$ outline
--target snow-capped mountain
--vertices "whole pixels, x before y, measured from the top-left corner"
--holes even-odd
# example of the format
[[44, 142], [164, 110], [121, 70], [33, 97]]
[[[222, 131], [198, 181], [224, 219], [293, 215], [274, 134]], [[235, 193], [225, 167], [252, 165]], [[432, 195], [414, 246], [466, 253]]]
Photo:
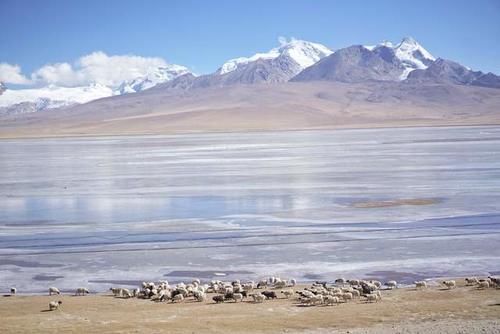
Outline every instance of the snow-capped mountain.
[[293, 39], [291, 41], [282, 43], [280, 47], [274, 48], [265, 53], [258, 53], [250, 57], [242, 57], [229, 60], [222, 65], [217, 72], [218, 74], [223, 75], [236, 70], [242, 66], [260, 60], [271, 60], [280, 57], [286, 57], [297, 64], [301, 70], [312, 65], [321, 59], [333, 53], [333, 52], [325, 46], [320, 44], [301, 40]]
[[16, 90], [10, 89], [6, 89], [0, 97], [0, 108], [13, 106], [22, 103], [30, 103], [38, 107], [39, 110], [44, 109], [57, 108], [74, 104], [79, 104], [105, 97], [111, 96], [113, 94], [113, 90], [106, 86], [97, 84], [81, 87], [60, 87], [52, 85], [45, 87], [33, 89], [20, 89]]
[[315, 64], [307, 68], [293, 78], [293, 81], [307, 81], [322, 80], [348, 82], [379, 81], [400, 81], [405, 80], [412, 71], [427, 69], [435, 60], [433, 56], [411, 37], [406, 37], [399, 43], [395, 45], [390, 42], [384, 42], [374, 46], [366, 46], [356, 45], [341, 49], [329, 56], [324, 58]]
[[368, 49], [375, 52], [378, 50], [385, 48], [392, 49], [396, 58], [401, 62], [400, 66], [404, 69], [399, 80], [403, 80], [407, 78], [410, 72], [416, 69], [425, 69], [435, 61], [435, 57], [423, 47], [414, 39], [411, 37], [406, 37], [399, 43], [394, 45], [392, 42], [385, 41], [375, 46], [364, 46]]
[[179, 65], [172, 64], [166, 67], [160, 67], [155, 69], [146, 75], [142, 77], [137, 78], [133, 80], [124, 82], [115, 90], [114, 95], [119, 95], [129, 93], [133, 93], [145, 90], [153, 87], [161, 83], [164, 83], [185, 74], [191, 73], [186, 67]]
[[190, 75], [183, 75], [166, 83], [156, 86], [160, 89], [187, 89], [213, 87], [221, 87], [239, 84], [252, 84], [265, 83], [269, 84], [276, 83], [285, 82], [309, 66], [314, 64], [321, 59], [333, 53], [331, 50], [321, 44], [300, 40], [293, 39], [287, 42], [282, 41], [280, 46], [272, 49], [265, 53], [258, 53], [250, 57], [243, 57], [232, 59], [226, 62], [214, 73], [197, 77]]
[[397, 44], [386, 41], [374, 46], [356, 45], [332, 51], [323, 45], [302, 40], [280, 41], [280, 45], [266, 52], [247, 57], [234, 58], [227, 61], [213, 73], [195, 77], [185, 66], [161, 63], [126, 78], [132, 78], [138, 73], [148, 72], [134, 79], [122, 82], [113, 81], [113, 86], [98, 84], [76, 87], [49, 86], [38, 88], [14, 90], [8, 89], [0, 82], [0, 114], [16, 114], [65, 107], [111, 96], [140, 92], [154, 87], [155, 93], [159, 90], [177, 90], [181, 91], [211, 87], [225, 87], [235, 85], [272, 84], [293, 81], [308, 81], [367, 82], [399, 82], [417, 84], [440, 83], [500, 88], [500, 77], [492, 73], [475, 72], [466, 67], [448, 60], [437, 59], [412, 37], [407, 37]]
[[61, 108], [76, 104], [80, 104], [101, 98], [117, 95], [139, 92], [176, 78], [187, 73], [191, 73], [186, 67], [173, 64], [167, 66], [155, 68], [146, 75], [133, 80], [124, 82], [117, 87], [112, 87], [99, 84], [92, 84], [87, 86], [69, 87], [62, 87], [54, 85], [50, 85], [45, 87], [28, 89], [7, 89], [4, 85], [0, 83], [0, 114], [15, 114], [39, 111], [47, 109]]
[[411, 37], [404, 38], [394, 49], [396, 57], [400, 60], [405, 69], [404, 73], [401, 77], [402, 80], [406, 78], [411, 71], [415, 69], [425, 69], [431, 64], [435, 61], [435, 57], [432, 55], [430, 53]]

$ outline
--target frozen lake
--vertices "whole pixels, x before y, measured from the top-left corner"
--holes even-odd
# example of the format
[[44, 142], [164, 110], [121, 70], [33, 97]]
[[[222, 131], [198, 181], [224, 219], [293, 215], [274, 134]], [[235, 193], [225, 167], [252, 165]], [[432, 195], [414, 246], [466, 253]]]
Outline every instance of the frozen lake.
[[280, 275], [305, 280], [330, 279], [338, 276], [392, 278], [407, 282], [424, 277], [496, 273], [500, 271], [500, 127], [428, 128], [175, 135], [165, 136], [0, 140], [0, 291], [16, 284], [19, 291], [45, 291], [51, 284], [65, 289], [88, 285], [92, 290], [103, 290], [116, 283], [133, 284], [145, 280], [178, 280], [194, 276], [206, 279], [226, 277], [259, 278], [270, 275]]

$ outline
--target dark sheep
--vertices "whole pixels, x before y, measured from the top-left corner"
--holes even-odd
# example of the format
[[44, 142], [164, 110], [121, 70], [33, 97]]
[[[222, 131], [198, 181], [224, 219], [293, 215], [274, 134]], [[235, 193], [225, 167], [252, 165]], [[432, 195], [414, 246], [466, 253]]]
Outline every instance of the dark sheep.
[[268, 299], [276, 299], [277, 297], [276, 293], [273, 291], [263, 291], [262, 294]]
[[172, 298], [176, 296], [177, 295], [178, 295], [183, 293], [179, 290], [173, 290], [171, 294], [171, 296]]
[[217, 296], [213, 296], [212, 298], [215, 303], [223, 303], [225, 299], [225, 297], [221, 295], [215, 295]]
[[316, 281], [315, 283], [316, 285], [320, 285], [325, 288], [327, 287], [328, 282], [324, 281]]
[[366, 284], [367, 283], [362, 282], [361, 285], [363, 292], [363, 294], [369, 294], [373, 291], [375, 290], [375, 286]]
[[493, 284], [494, 285], [498, 287], [500, 286], [500, 277], [496, 276], [488, 276], [489, 280], [490, 279]]

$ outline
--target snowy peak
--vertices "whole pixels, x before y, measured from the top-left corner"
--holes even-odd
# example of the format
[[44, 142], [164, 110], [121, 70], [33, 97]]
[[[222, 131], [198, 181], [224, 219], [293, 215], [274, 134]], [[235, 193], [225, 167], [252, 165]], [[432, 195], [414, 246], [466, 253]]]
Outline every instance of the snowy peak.
[[404, 54], [410, 54], [414, 56], [418, 56], [422, 58], [434, 61], [435, 57], [433, 56], [422, 46], [414, 39], [411, 37], [405, 37], [395, 48], [399, 53]]
[[329, 49], [321, 44], [315, 43], [299, 40], [292, 39], [291, 41], [282, 45], [279, 50], [280, 55], [289, 57], [293, 60], [303, 69], [304, 69], [314, 64], [324, 57], [328, 56], [334, 52]]
[[137, 78], [133, 80], [124, 82], [115, 90], [114, 95], [118, 95], [137, 92], [145, 90], [153, 87], [159, 84], [167, 82], [185, 74], [192, 73], [185, 67], [180, 65], [172, 64], [165, 67], [159, 67], [148, 73], [145, 76]]
[[107, 86], [95, 83], [86, 86], [68, 87], [57, 86], [52, 84], [40, 88], [11, 90], [6, 90], [4, 86], [0, 82], [0, 114], [7, 112], [12, 113], [32, 112], [41, 110], [59, 108], [89, 102], [96, 99], [117, 95], [139, 92], [148, 89], [157, 85], [174, 79], [190, 72], [186, 67], [173, 64], [168, 65], [151, 69], [147, 74], [132, 80], [124, 82], [117, 87]]
[[280, 40], [281, 45], [278, 47], [264, 53], [258, 53], [250, 57], [243, 57], [231, 59], [222, 65], [216, 73], [221, 75], [229, 73], [244, 65], [260, 60], [270, 60], [282, 57], [286, 57], [295, 63], [301, 70], [312, 65], [321, 59], [333, 53], [332, 51], [323, 45], [306, 41], [294, 39], [287, 41], [284, 39]]
[[78, 103], [85, 103], [97, 99], [110, 96], [112, 95], [112, 89], [100, 84], [92, 84], [92, 85], [80, 87], [59, 87], [52, 85], [46, 87], [34, 89], [6, 90], [1, 96], [0, 103], [0, 107], [7, 107], [22, 103], [31, 103], [37, 106], [37, 109], [44, 109], [57, 108]]
[[5, 85], [4, 86], [3, 82], [0, 82], [0, 94], [1, 96], [3, 92], [7, 89]]
[[429, 52], [412, 37], [404, 37], [400, 43], [394, 44], [391, 42], [385, 41], [375, 46], [366, 46], [364, 47], [371, 51], [375, 51], [385, 48], [393, 50], [395, 58], [401, 63], [401, 67], [403, 71], [399, 79], [403, 80], [407, 78], [410, 72], [416, 69], [426, 69], [436, 58]]
[[396, 57], [401, 61], [406, 70], [401, 79], [405, 79], [412, 70], [417, 69], [425, 69], [436, 59], [430, 53], [411, 37], [406, 37], [394, 48]]

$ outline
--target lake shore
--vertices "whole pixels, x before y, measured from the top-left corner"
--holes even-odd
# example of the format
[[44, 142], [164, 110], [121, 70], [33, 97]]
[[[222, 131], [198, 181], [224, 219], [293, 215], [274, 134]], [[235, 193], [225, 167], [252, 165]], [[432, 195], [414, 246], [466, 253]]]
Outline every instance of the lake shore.
[[[279, 298], [258, 304], [248, 301], [236, 303], [213, 304], [210, 293], [207, 302], [199, 303], [189, 299], [179, 304], [159, 303], [141, 299], [120, 299], [107, 294], [98, 294], [82, 297], [68, 295], [54, 296], [27, 296], [19, 295], [0, 298], [0, 311], [2, 333], [106, 333], [216, 333], [220, 332], [247, 333], [389, 333], [500, 333], [500, 289], [489, 289], [481, 290], [466, 286], [461, 279], [456, 289], [446, 290], [441, 287], [432, 287], [420, 291], [413, 288], [404, 288], [382, 291], [382, 300], [377, 303], [367, 303], [362, 299], [334, 306], [301, 306], [296, 299], [286, 299], [278, 292]], [[47, 311], [48, 301], [59, 300], [63, 302], [58, 311]], [[295, 290], [301, 289], [305, 286], [297, 286]]]
[[172, 136], [179, 137], [193, 135], [207, 135], [236, 134], [243, 133], [247, 134], [288, 133], [339, 131], [372, 130], [397, 129], [424, 129], [429, 128], [433, 129], [448, 128], [486, 128], [490, 127], [494, 128], [500, 126], [500, 120], [498, 121], [458, 122], [408, 122], [384, 124], [374, 123], [364, 124], [316, 126], [276, 127], [259, 127], [249, 128], [242, 126], [232, 128], [198, 129], [183, 130], [177, 129], [157, 130], [153, 131], [146, 129], [133, 130], [117, 129], [113, 129], [102, 132], [63, 132], [53, 131], [49, 128], [42, 131], [35, 129], [0, 128], [0, 141], [45, 139], [49, 140], [56, 139], [77, 139], [139, 137], [145, 137]]

